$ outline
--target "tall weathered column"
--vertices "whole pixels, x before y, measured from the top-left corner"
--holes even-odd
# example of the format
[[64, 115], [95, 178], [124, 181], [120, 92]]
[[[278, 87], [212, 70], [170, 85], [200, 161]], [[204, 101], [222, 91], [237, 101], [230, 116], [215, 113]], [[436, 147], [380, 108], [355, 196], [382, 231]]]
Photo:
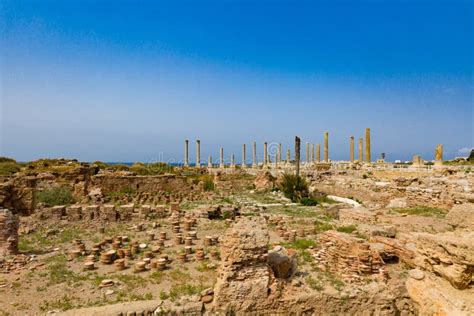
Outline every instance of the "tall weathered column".
[[224, 150], [221, 146], [220, 151], [220, 168], [225, 168], [224, 157]]
[[305, 162], [308, 163], [309, 163], [310, 158], [309, 149], [310, 149], [309, 142], [306, 142], [306, 153]]
[[184, 165], [185, 167], [189, 167], [189, 140], [185, 140], [185, 150], [184, 161]]
[[199, 168], [200, 168], [200, 140], [196, 140], [196, 167]]
[[267, 166], [268, 162], [268, 147], [267, 142], [264, 142], [264, 166]]
[[246, 144], [243, 144], [242, 147], [242, 159], [241, 166], [243, 169], [247, 167], [246, 162]]
[[300, 148], [301, 142], [299, 137], [297, 136], [295, 136], [295, 155], [296, 171], [296, 175], [299, 176], [300, 168]]
[[359, 138], [359, 157], [358, 161], [361, 162], [363, 162], [363, 138]]
[[257, 145], [255, 141], [253, 143], [253, 159], [252, 168], [257, 168]]
[[213, 166], [212, 160], [212, 156], [209, 156], [208, 159], [208, 168], [212, 168]]
[[329, 145], [329, 134], [330, 133], [326, 132], [324, 134], [324, 161], [327, 162], [329, 161], [328, 149]]
[[278, 147], [278, 162], [281, 162], [282, 158], [281, 142], [280, 144], [279, 142]]
[[371, 157], [370, 132], [370, 128], [366, 128], [365, 133], [366, 142], [365, 151], [365, 159], [367, 163], [370, 163], [371, 161]]
[[350, 162], [354, 162], [354, 136], [350, 136]]
[[235, 168], [236, 167], [235, 164], [235, 156], [233, 153], [231, 156], [231, 168]]
[[320, 154], [320, 144], [316, 144], [316, 160], [318, 163], [321, 161], [320, 157], [321, 159]]
[[313, 163], [314, 163], [315, 155], [315, 151], [314, 144], [311, 144], [310, 153], [311, 153], [310, 156], [311, 154], [310, 162]]
[[0, 208], [0, 256], [14, 255], [18, 253], [18, 236], [19, 220], [18, 215], [13, 214], [10, 210]]
[[443, 165], [443, 146], [442, 144], [438, 144], [436, 147], [435, 156], [435, 164], [436, 166], [440, 166]]
[[287, 150], [286, 159], [286, 163], [289, 164], [291, 163], [291, 154], [290, 149]]

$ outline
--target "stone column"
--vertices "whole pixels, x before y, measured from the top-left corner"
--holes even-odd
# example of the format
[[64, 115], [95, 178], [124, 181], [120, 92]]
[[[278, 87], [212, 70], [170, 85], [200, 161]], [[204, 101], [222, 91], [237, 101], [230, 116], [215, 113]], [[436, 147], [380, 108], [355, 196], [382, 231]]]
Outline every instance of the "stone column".
[[443, 164], [443, 146], [442, 144], [438, 144], [436, 147], [435, 156], [435, 166], [442, 166]]
[[18, 215], [13, 214], [9, 209], [0, 209], [0, 256], [14, 255], [18, 253], [18, 236], [19, 220]]
[[264, 167], [267, 166], [268, 162], [268, 147], [267, 142], [264, 142]]
[[278, 146], [278, 162], [281, 162], [282, 158], [281, 143], [279, 143]]
[[354, 136], [350, 136], [350, 162], [354, 162]]
[[324, 162], [328, 162], [329, 160], [328, 148], [329, 144], [329, 134], [330, 133], [326, 132], [324, 134]]
[[252, 168], [257, 168], [257, 145], [255, 141], [253, 143], [253, 159]]
[[189, 140], [185, 140], [185, 150], [184, 163], [184, 167], [189, 167]]
[[358, 161], [361, 162], [363, 162], [363, 138], [359, 138], [359, 157]]
[[296, 175], [299, 176], [300, 168], [300, 149], [301, 141], [299, 137], [297, 136], [295, 136], [295, 156], [296, 170]]
[[243, 169], [247, 167], [246, 162], [246, 144], [243, 144], [242, 147], [242, 157], [241, 168]]
[[291, 154], [290, 149], [288, 149], [286, 155], [286, 163], [289, 164], [291, 163]]
[[220, 151], [220, 168], [225, 168], [224, 157], [224, 150], [221, 146]]
[[212, 160], [212, 156], [209, 156], [208, 159], [208, 168], [212, 168], [213, 167]]
[[365, 153], [365, 159], [367, 163], [370, 163], [371, 161], [371, 155], [370, 138], [370, 128], [366, 128], [365, 133], [366, 140]]
[[235, 168], [236, 167], [235, 164], [235, 156], [233, 153], [231, 156], [231, 168]]
[[307, 164], [308, 164], [310, 159], [310, 156], [309, 151], [310, 147], [308, 142], [306, 142], [306, 158], [305, 156], [306, 160], [305, 159], [306, 163]]
[[199, 168], [200, 168], [200, 140], [196, 140], [196, 167]]
[[321, 161], [320, 157], [321, 159], [320, 154], [320, 144], [316, 144], [316, 160], [318, 163]]
[[315, 157], [315, 151], [314, 144], [311, 144], [311, 150], [310, 148], [311, 156], [310, 162], [313, 163], [314, 163]]

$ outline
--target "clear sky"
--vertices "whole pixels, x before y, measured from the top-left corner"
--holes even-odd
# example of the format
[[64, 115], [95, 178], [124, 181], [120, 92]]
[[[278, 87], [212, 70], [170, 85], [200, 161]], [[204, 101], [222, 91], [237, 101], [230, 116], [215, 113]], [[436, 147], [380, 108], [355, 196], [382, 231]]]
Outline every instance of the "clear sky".
[[195, 139], [201, 139], [203, 160], [212, 155], [217, 162], [220, 145], [224, 147], [226, 156], [235, 153], [240, 160], [241, 144], [257, 140], [261, 154], [264, 142], [281, 142], [285, 152], [298, 134], [304, 142], [321, 143], [324, 131], [330, 132], [330, 159], [349, 159], [349, 136], [362, 137], [366, 126], [372, 128], [372, 154], [375, 160], [384, 151], [389, 159], [411, 159], [413, 154], [421, 154], [424, 159], [433, 159], [435, 144], [444, 144], [446, 158], [463, 155], [473, 146], [473, 89], [474, 1], [376, 1], [228, 1], [173, 1], [1, 0], [0, 4], [1, 60], [0, 154], [25, 161], [42, 157], [66, 157], [89, 161], [125, 161], [182, 160], [184, 139], [190, 139], [190, 153], [193, 160]]

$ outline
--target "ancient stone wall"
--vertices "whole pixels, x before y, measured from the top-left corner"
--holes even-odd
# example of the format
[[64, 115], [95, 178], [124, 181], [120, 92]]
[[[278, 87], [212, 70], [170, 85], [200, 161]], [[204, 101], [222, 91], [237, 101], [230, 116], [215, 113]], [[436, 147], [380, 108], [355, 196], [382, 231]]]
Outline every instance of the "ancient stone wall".
[[114, 192], [118, 192], [129, 189], [139, 192], [155, 192], [159, 191], [172, 192], [185, 192], [192, 189], [191, 185], [187, 182], [186, 177], [173, 175], [147, 176], [121, 176], [97, 175], [91, 178], [91, 186], [100, 188], [104, 194]]

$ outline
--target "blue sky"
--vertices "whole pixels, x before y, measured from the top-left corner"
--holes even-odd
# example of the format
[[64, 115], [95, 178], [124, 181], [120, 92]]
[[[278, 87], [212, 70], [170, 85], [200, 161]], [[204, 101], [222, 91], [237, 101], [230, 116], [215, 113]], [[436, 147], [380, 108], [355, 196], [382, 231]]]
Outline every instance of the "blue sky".
[[0, 2], [1, 60], [0, 154], [22, 160], [44, 157], [70, 157], [82, 160], [125, 161], [182, 160], [184, 138], [191, 141], [191, 158], [194, 159], [194, 139], [201, 139], [203, 158], [212, 155], [217, 160], [220, 146], [224, 146], [226, 155], [235, 153], [239, 159], [241, 143], [259, 142], [259, 152], [263, 150], [263, 142], [282, 142], [284, 150], [293, 147], [294, 136], [299, 135], [303, 142], [321, 143], [324, 131], [330, 132], [330, 159], [349, 159], [349, 136], [362, 137], [366, 126], [372, 129], [372, 154], [375, 159], [384, 151], [389, 159], [411, 159], [413, 154], [420, 154], [426, 159], [432, 159], [436, 143], [444, 144], [446, 158], [463, 155], [473, 144], [473, 37], [473, 1], [235, 1], [18, 1], [4, 0]]

